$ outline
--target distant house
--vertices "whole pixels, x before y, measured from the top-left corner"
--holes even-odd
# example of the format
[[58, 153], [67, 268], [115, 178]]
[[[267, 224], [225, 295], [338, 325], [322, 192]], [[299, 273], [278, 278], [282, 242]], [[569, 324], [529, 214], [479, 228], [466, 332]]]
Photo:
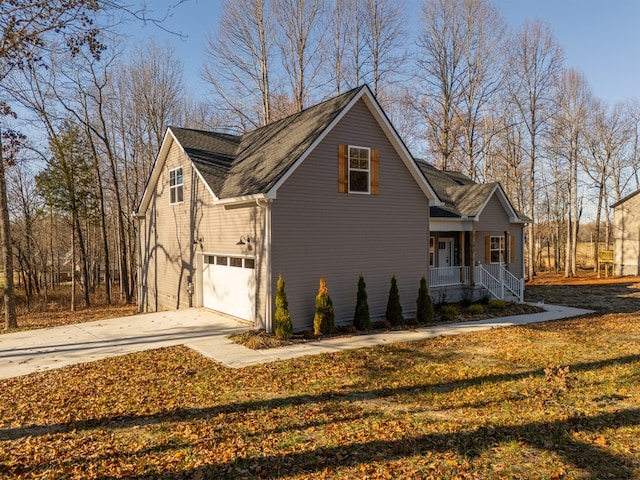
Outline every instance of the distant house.
[[334, 305], [337, 323], [352, 322], [359, 275], [365, 277], [372, 320], [384, 318], [391, 278], [396, 275], [404, 317], [415, 316], [419, 280], [424, 276], [430, 280], [434, 298], [445, 291], [452, 295], [470, 285], [477, 294], [483, 287], [501, 299], [510, 289], [522, 298], [522, 225], [526, 220], [515, 212], [498, 184], [477, 185], [460, 175], [441, 172], [413, 159], [368, 87], [363, 86], [241, 136], [171, 127], [167, 130], [138, 211], [138, 301], [141, 312], [202, 306], [249, 322], [258, 328], [272, 329], [277, 276], [285, 279], [290, 314], [296, 331], [311, 328], [320, 277], [325, 276]]
[[495, 297], [522, 301], [524, 290], [524, 227], [530, 220], [515, 210], [499, 183], [478, 184], [460, 173], [439, 170], [423, 161], [418, 161], [419, 167], [441, 200], [441, 204], [430, 206], [430, 223], [429, 256], [430, 274], [429, 281], [432, 297], [456, 300], [465, 295], [476, 297], [487, 290]]
[[617, 202], [612, 205], [613, 211], [613, 226], [612, 230], [614, 241], [614, 274], [619, 275], [640, 275], [640, 189]]

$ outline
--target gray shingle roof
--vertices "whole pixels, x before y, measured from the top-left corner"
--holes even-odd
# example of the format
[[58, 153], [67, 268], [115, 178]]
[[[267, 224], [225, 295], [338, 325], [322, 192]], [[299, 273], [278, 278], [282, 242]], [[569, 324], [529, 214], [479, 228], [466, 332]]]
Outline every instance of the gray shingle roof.
[[[481, 213], [481, 209], [496, 189], [500, 188], [498, 183], [494, 182], [482, 184], [477, 184], [468, 177], [459, 172], [453, 172], [440, 170], [422, 160], [417, 160], [416, 163], [443, 202], [442, 207], [432, 207], [430, 213], [432, 217], [448, 218], [463, 217], [475, 217]], [[527, 221], [527, 217], [515, 212], [520, 220]]]
[[362, 86], [266, 126], [240, 136], [231, 135], [172, 127], [170, 129], [200, 173], [218, 198], [231, 198], [268, 192], [362, 89], [368, 87]]

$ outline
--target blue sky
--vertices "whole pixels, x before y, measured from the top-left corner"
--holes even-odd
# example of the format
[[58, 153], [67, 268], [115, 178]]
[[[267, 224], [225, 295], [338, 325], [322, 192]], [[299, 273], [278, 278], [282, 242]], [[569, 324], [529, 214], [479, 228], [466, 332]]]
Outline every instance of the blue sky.
[[[510, 28], [515, 29], [527, 18], [538, 18], [550, 24], [565, 52], [565, 65], [583, 71], [595, 95], [611, 103], [640, 97], [640, 24], [640, 0], [493, 0], [494, 4], [505, 18]], [[165, 33], [153, 25], [130, 24], [131, 44], [153, 37], [162, 42], [171, 42], [185, 67], [185, 85], [197, 95], [206, 95], [206, 89], [199, 77], [199, 67], [203, 59], [204, 41], [208, 32], [214, 30], [221, 7], [221, 0], [190, 0], [175, 9], [165, 23], [166, 28], [183, 34], [188, 37], [183, 39]], [[150, 7], [162, 15], [168, 6], [174, 4], [177, 0], [155, 0], [147, 2]], [[407, 0], [408, 18], [418, 19], [421, 0]]]

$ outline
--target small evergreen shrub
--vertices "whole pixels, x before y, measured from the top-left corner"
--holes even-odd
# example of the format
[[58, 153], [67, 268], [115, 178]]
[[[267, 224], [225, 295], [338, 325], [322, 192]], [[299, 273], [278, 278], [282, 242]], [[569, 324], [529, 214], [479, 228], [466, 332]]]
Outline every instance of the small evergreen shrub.
[[276, 308], [274, 316], [275, 336], [282, 339], [287, 339], [291, 338], [293, 331], [292, 323], [288, 309], [288, 302], [286, 296], [285, 283], [281, 275], [280, 275], [277, 282], [277, 291], [275, 301]]
[[440, 307], [440, 316], [443, 321], [449, 321], [453, 320], [458, 317], [459, 313], [458, 308], [453, 305], [444, 305]]
[[472, 315], [478, 315], [484, 313], [484, 308], [482, 305], [478, 304], [472, 304], [467, 307], [467, 312]]
[[390, 324], [394, 326], [401, 325], [403, 321], [402, 308], [400, 303], [400, 299], [399, 294], [396, 277], [393, 275], [391, 281], [391, 285], [389, 293], [388, 301], [386, 309], [386, 320], [390, 322]]
[[490, 294], [485, 292], [480, 298], [479, 301], [480, 304], [485, 305], [489, 304], [489, 303], [491, 300], [491, 296]]
[[428, 323], [433, 321], [434, 317], [434, 308], [432, 300], [428, 290], [427, 282], [424, 276], [421, 278], [417, 301], [417, 318], [418, 322], [423, 323]]
[[493, 309], [501, 310], [506, 308], [506, 303], [504, 300], [494, 299], [488, 302], [489, 307]]
[[366, 288], [366, 284], [363, 277], [361, 275], [359, 278], [355, 311], [353, 324], [356, 329], [360, 331], [367, 331], [371, 329], [371, 323]]
[[473, 302], [471, 289], [468, 287], [464, 287], [461, 293], [461, 298], [460, 305], [465, 308], [470, 306]]
[[321, 276], [318, 294], [315, 301], [314, 332], [317, 335], [332, 333], [335, 329], [335, 314], [331, 298], [330, 298], [327, 287], [325, 278]]

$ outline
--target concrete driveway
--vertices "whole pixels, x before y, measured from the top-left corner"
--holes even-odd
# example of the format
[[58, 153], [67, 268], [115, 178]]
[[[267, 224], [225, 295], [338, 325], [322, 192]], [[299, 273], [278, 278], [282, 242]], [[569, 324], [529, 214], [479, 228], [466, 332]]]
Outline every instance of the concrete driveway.
[[51, 328], [27, 331], [0, 335], [0, 379], [13, 377], [134, 352], [176, 345], [185, 345], [226, 366], [235, 368], [323, 353], [336, 352], [382, 344], [417, 340], [445, 335], [456, 335], [482, 330], [549, 321], [592, 313], [588, 310], [546, 304], [544, 312], [532, 314], [422, 327], [410, 330], [391, 331], [362, 335], [332, 338], [264, 350], [251, 350], [231, 342], [227, 337], [232, 333], [247, 331], [250, 327], [208, 310], [195, 308], [176, 311], [152, 313]]
[[251, 328], [233, 320], [204, 309], [185, 309], [185, 310], [144, 314], [77, 324], [0, 335], [0, 378], [8, 378], [79, 363], [88, 362], [139, 351], [185, 344], [195, 347], [202, 342], [214, 353], [224, 354], [227, 348], [231, 349], [230, 353], [240, 354], [246, 348], [232, 344], [225, 336]]

